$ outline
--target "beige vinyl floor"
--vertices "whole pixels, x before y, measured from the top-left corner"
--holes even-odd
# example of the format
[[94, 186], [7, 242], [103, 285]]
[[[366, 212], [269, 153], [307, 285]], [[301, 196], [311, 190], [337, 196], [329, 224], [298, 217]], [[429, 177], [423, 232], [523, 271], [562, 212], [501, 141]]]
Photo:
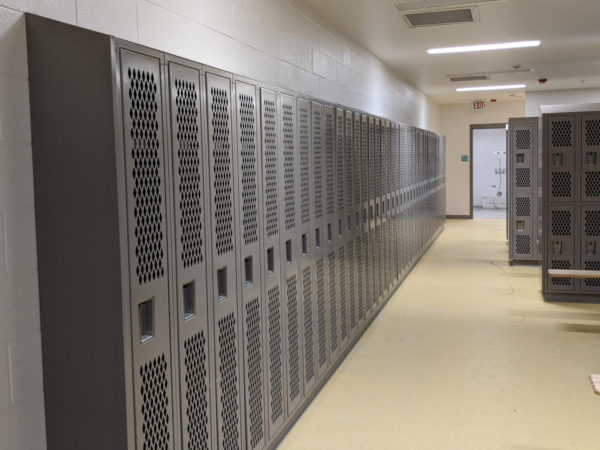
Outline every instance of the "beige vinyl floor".
[[600, 305], [543, 303], [540, 287], [540, 268], [536, 266], [510, 266], [507, 261], [504, 221], [495, 219], [468, 221], [449, 220], [440, 237], [418, 264], [282, 442], [279, 449], [479, 449], [600, 449], [600, 396], [594, 395], [587, 377], [591, 373], [600, 373]]

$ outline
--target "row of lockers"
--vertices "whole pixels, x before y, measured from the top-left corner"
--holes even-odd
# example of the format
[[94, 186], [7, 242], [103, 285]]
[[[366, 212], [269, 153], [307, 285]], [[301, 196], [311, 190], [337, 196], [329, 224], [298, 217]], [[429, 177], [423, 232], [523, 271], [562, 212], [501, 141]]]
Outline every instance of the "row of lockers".
[[[263, 448], [275, 444], [338, 364], [443, 227], [445, 216], [444, 140], [433, 133], [274, 87], [106, 36], [33, 16], [27, 18], [34, 153], [48, 448], [80, 448], [91, 441], [99, 448], [136, 448], [140, 449]], [[65, 204], [79, 209], [67, 226], [56, 216]], [[67, 281], [57, 275], [71, 269], [81, 275]], [[104, 320], [103, 325], [87, 319], [92, 311]], [[116, 339], [106, 339], [106, 327], [118, 331]], [[77, 187], [77, 194], [64, 196], [65, 186]], [[92, 252], [96, 258], [93, 266], [83, 264]], [[78, 334], [85, 319], [85, 340]], [[108, 145], [105, 136], [114, 136], [114, 145]], [[85, 231], [85, 241], [72, 237]], [[69, 92], [69, 103], [58, 103]]]
[[546, 298], [555, 299], [580, 299], [588, 295], [588, 300], [594, 300], [593, 294], [600, 292], [600, 282], [596, 279], [577, 279], [566, 277], [548, 277], [548, 269], [600, 270], [600, 115], [597, 111], [579, 112], [565, 108], [563, 112], [559, 112], [543, 115], [544, 155], [544, 220], [543, 285]]

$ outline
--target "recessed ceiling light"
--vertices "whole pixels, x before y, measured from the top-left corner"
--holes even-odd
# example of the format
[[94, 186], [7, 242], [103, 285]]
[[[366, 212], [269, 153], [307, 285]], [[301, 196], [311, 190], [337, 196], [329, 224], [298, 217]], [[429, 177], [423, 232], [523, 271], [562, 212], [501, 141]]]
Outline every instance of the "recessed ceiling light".
[[495, 50], [518, 48], [535, 47], [540, 45], [542, 41], [536, 40], [531, 41], [522, 41], [501, 43], [472, 45], [467, 46], [449, 47], [428, 49], [427, 54], [445, 54], [454, 53], [471, 52]]
[[512, 85], [507, 85], [485, 86], [473, 87], [457, 88], [456, 91], [459, 92], [482, 91], [493, 90], [519, 89], [526, 88], [526, 84], [514, 84]]

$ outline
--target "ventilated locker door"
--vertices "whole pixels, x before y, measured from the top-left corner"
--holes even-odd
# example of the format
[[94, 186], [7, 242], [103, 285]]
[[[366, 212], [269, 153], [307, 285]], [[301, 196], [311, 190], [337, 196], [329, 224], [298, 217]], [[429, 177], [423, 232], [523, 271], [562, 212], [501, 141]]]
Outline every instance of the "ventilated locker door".
[[236, 237], [238, 244], [237, 258], [238, 280], [238, 290], [241, 303], [242, 331], [240, 343], [243, 356], [245, 423], [246, 448], [263, 448], [266, 442], [265, 419], [265, 381], [264, 318], [265, 314], [261, 276], [261, 233], [259, 221], [262, 214], [260, 185], [261, 161], [259, 150], [259, 105], [257, 101], [257, 90], [256, 85], [235, 81], [235, 118], [236, 142], [234, 158], [237, 197], [240, 205], [238, 219]]
[[165, 144], [163, 126], [163, 84], [160, 59], [121, 48], [120, 53], [124, 140], [126, 159], [126, 174], [129, 251], [133, 365], [135, 400], [136, 443], [138, 448], [173, 448], [174, 442], [173, 418], [172, 365], [170, 342], [168, 260], [167, 229]]
[[400, 136], [398, 124], [394, 123], [392, 131], [392, 172], [391, 185], [393, 200], [393, 228], [392, 235], [393, 257], [393, 281], [395, 286], [399, 282], [400, 276], [400, 246], [401, 238], [399, 224], [400, 226], [400, 221], [399, 217], [400, 213], [399, 172], [399, 154]]
[[201, 77], [199, 69], [169, 62], [169, 91], [174, 209], [175, 215], [176, 289], [179, 360], [179, 370], [182, 449], [209, 448], [214, 445], [214, 417], [210, 386], [214, 383], [210, 366], [212, 338], [209, 332], [209, 317], [208, 300], [210, 292], [206, 277], [206, 208], [205, 149], [202, 137], [201, 106]]
[[511, 149], [511, 189], [513, 193], [526, 191], [531, 192], [533, 186], [537, 186], [535, 178], [535, 169], [534, 165], [535, 159], [535, 152], [537, 152], [536, 142], [533, 125], [511, 125], [510, 141]]
[[[576, 254], [574, 233], [576, 224], [575, 205], [554, 205], [548, 206], [546, 219], [548, 222], [546, 242], [548, 255], [548, 268], [553, 269], [577, 269], [575, 256]], [[545, 274], [547, 281], [546, 288], [550, 291], [567, 291], [572, 292], [577, 290], [578, 286], [578, 280], [571, 278], [550, 278]]]
[[206, 90], [207, 126], [209, 149], [209, 165], [211, 196], [212, 242], [212, 265], [210, 272], [213, 284], [213, 290], [210, 300], [214, 305], [214, 323], [215, 343], [217, 418], [217, 436], [218, 446], [222, 448], [242, 448], [242, 417], [243, 405], [241, 401], [242, 388], [241, 377], [241, 356], [239, 335], [238, 300], [235, 249], [236, 250], [234, 188], [234, 163], [232, 131], [231, 79], [212, 73], [206, 73]]
[[[334, 343], [338, 346], [343, 346], [347, 339], [347, 313], [348, 311], [346, 299], [346, 281], [345, 260], [346, 256], [345, 247], [345, 225], [346, 203], [346, 191], [345, 187], [346, 179], [346, 173], [344, 165], [345, 156], [344, 147], [345, 143], [344, 128], [345, 122], [344, 111], [338, 108], [335, 112], [336, 128], [335, 154], [336, 184], [336, 216], [334, 232], [336, 236], [336, 250], [338, 258], [337, 265], [337, 290], [339, 302], [339, 307], [338, 332], [336, 336], [332, 335], [332, 360], [334, 351]], [[334, 321], [332, 316], [332, 326]]]
[[287, 386], [286, 390], [287, 404], [287, 417], [291, 415], [302, 399], [302, 340], [301, 335], [302, 313], [299, 276], [299, 261], [301, 252], [300, 225], [300, 215], [298, 210], [299, 172], [298, 162], [297, 118], [295, 97], [285, 94], [280, 94], [280, 148], [282, 152], [281, 159], [280, 182], [282, 198], [280, 203], [284, 205], [284, 213], [281, 217], [281, 238], [280, 243], [282, 250], [281, 266], [284, 306], [285, 363]]
[[324, 229], [325, 233], [325, 253], [326, 257], [325, 266], [325, 308], [327, 344], [329, 352], [329, 362], [333, 361], [339, 349], [339, 327], [340, 309], [338, 304], [339, 296], [337, 289], [338, 266], [337, 268], [337, 238], [336, 229], [337, 221], [336, 217], [335, 198], [335, 111], [333, 107], [326, 105], [323, 108], [324, 154], [324, 185], [326, 200], [326, 209], [324, 213], [325, 223]]
[[378, 305], [382, 298], [383, 290], [383, 266], [382, 225], [382, 151], [383, 133], [381, 119], [375, 119], [375, 159], [374, 163], [375, 191], [375, 244], [374, 254], [375, 260], [374, 264], [375, 276], [375, 291], [374, 302]]
[[[581, 205], [580, 232], [580, 269], [600, 271], [600, 205]], [[580, 288], [581, 292], [592, 293], [596, 293], [600, 292], [600, 279], [594, 279], [580, 279]]]
[[532, 259], [536, 243], [534, 232], [533, 195], [525, 192], [526, 193], [517, 193], [513, 194], [512, 208], [514, 208], [511, 215], [513, 235], [511, 241], [512, 248], [511, 251], [514, 259], [521, 260]]
[[[356, 281], [355, 292], [355, 300], [357, 320], [357, 329], [363, 323], [365, 316], [364, 287], [364, 269], [363, 260], [365, 241], [363, 234], [362, 208], [364, 176], [366, 165], [362, 166], [363, 162], [363, 150], [365, 143], [363, 143], [361, 114], [355, 112], [353, 116], [353, 131], [354, 147], [353, 151], [354, 187], [354, 216], [355, 266], [356, 270], [355, 277]], [[363, 139], [366, 139], [366, 134]]]
[[547, 150], [546, 161], [546, 173], [548, 186], [546, 202], [555, 203], [561, 202], [564, 203], [575, 201], [575, 191], [574, 187], [575, 179], [575, 128], [576, 126], [575, 115], [563, 115], [559, 116], [550, 116], [548, 120], [546, 143]]
[[355, 226], [354, 209], [354, 184], [356, 180], [354, 179], [355, 171], [354, 162], [353, 116], [351, 111], [344, 111], [344, 170], [346, 178], [345, 183], [345, 193], [344, 236], [345, 261], [340, 263], [340, 267], [343, 272], [344, 282], [341, 286], [341, 292], [343, 296], [341, 300], [346, 313], [345, 326], [342, 332], [342, 337], [345, 341], [352, 335], [356, 328], [357, 319], [356, 296], [355, 254], [354, 231]]
[[303, 359], [302, 369], [303, 391], [305, 397], [315, 385], [316, 377], [316, 353], [315, 348], [316, 342], [314, 320], [315, 315], [314, 298], [314, 265], [315, 251], [312, 201], [314, 197], [313, 184], [311, 122], [312, 118], [310, 104], [308, 100], [298, 97], [297, 102], [298, 135], [299, 183], [300, 205], [300, 272], [299, 277], [300, 285], [299, 290], [302, 307], [302, 337]]
[[585, 203], [594, 202], [600, 202], [600, 114], [582, 114], [581, 119], [582, 124], [581, 157], [581, 201]]
[[376, 260], [376, 239], [375, 226], [376, 222], [375, 217], [375, 147], [375, 118], [369, 115], [368, 120], [368, 183], [369, 197], [368, 226], [369, 230], [368, 235], [368, 293], [368, 308], [371, 317], [374, 313], [377, 293], [377, 284], [376, 279], [377, 275]]
[[265, 88], [261, 88], [262, 164], [263, 206], [263, 227], [264, 239], [262, 252], [263, 264], [261, 277], [265, 280], [263, 289], [266, 305], [265, 325], [266, 337], [267, 410], [267, 422], [270, 436], [280, 427], [284, 420], [284, 385], [283, 324], [283, 308], [281, 286], [281, 264], [279, 199], [279, 186], [280, 152], [278, 139], [278, 115], [277, 96], [276, 92]]
[[321, 104], [315, 101], [311, 102], [313, 175], [314, 197], [314, 217], [313, 221], [314, 233], [314, 245], [315, 257], [313, 269], [314, 275], [314, 298], [313, 303], [315, 307], [316, 319], [315, 325], [317, 349], [317, 377], [321, 376], [327, 367], [329, 355], [328, 349], [326, 287], [327, 239], [326, 220], [324, 198], [324, 179], [325, 163], [323, 113], [323, 108]]
[[384, 213], [383, 215], [384, 219], [382, 248], [384, 252], [384, 291], [389, 292], [391, 285], [392, 278], [391, 267], [392, 260], [391, 229], [391, 195], [390, 191], [391, 167], [391, 125], [389, 121], [386, 121], [384, 131], [385, 131], [384, 150], [382, 153], [382, 176], [384, 181], [383, 192], [383, 202], [385, 202]]
[[371, 308], [370, 298], [371, 286], [370, 275], [369, 252], [369, 210], [370, 208], [369, 195], [369, 126], [368, 117], [363, 114], [360, 116], [361, 126], [361, 165], [362, 169], [361, 174], [361, 228], [362, 244], [361, 265], [363, 269], [363, 289], [361, 295], [364, 311], [365, 320], [368, 319]]

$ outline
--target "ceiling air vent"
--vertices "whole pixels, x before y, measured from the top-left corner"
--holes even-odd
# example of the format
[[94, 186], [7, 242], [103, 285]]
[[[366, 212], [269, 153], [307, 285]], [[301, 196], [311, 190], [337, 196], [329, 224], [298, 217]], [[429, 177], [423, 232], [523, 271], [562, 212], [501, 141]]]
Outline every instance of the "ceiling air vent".
[[448, 76], [448, 79], [452, 82], [477, 81], [488, 80], [490, 76], [486, 75], [466, 75], [462, 76]]
[[477, 7], [466, 8], [445, 10], [403, 14], [404, 17], [410, 27], [418, 27], [442, 25], [464, 23], [466, 23], [478, 21], [478, 14]]

